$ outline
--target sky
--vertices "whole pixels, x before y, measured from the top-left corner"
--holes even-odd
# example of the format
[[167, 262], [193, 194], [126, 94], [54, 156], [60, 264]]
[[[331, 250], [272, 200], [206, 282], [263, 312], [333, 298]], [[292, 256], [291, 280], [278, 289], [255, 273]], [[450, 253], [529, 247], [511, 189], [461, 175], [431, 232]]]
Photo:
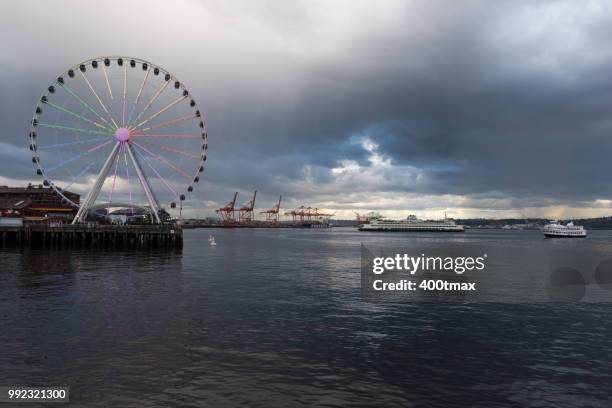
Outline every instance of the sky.
[[283, 195], [283, 209], [306, 205], [336, 212], [336, 218], [354, 218], [354, 212], [378, 211], [392, 218], [415, 214], [425, 218], [508, 217], [575, 218], [612, 215], [612, 14], [612, 3], [595, 1], [340, 1], [200, 1], [194, 0], [100, 1], [3, 1], [0, 7], [0, 184], [18, 185], [40, 181], [33, 172], [26, 137], [36, 101], [52, 79], [72, 65], [96, 56], [121, 55], [143, 58], [166, 68], [184, 82], [205, 114], [209, 136], [208, 162], [200, 184], [188, 201], [185, 216], [210, 216], [237, 191], [243, 203], [258, 189], [258, 209], [263, 210]]

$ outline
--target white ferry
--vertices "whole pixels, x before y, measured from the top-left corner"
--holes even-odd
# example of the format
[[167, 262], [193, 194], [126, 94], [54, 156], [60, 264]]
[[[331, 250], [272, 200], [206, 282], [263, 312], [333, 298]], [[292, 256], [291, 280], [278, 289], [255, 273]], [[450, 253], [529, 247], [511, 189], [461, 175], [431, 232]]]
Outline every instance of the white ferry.
[[587, 236], [587, 233], [583, 226], [578, 226], [573, 224], [573, 222], [570, 222], [564, 225], [557, 221], [553, 221], [543, 227], [542, 231], [546, 237], [555, 238], [583, 238]]
[[370, 222], [359, 226], [359, 231], [402, 232], [464, 232], [465, 230], [464, 225], [457, 225], [454, 220], [447, 219], [436, 221], [426, 221], [417, 219], [415, 215], [409, 215], [406, 220], [389, 220], [382, 218], [369, 220]]

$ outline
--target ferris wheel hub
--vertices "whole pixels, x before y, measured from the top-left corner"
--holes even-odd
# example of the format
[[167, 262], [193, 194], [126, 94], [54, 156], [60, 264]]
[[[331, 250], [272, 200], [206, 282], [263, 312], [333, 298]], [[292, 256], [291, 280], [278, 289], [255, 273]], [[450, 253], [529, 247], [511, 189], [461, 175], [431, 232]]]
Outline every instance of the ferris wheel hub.
[[116, 129], [115, 134], [116, 139], [120, 142], [124, 142], [128, 141], [130, 136], [130, 130], [124, 127], [119, 127], [121, 128]]

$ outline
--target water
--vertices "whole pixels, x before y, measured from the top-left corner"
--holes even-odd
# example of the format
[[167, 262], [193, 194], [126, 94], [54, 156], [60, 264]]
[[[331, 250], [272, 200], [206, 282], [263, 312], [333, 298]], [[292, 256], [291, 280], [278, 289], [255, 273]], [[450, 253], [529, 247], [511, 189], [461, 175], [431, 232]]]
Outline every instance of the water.
[[[332, 230], [186, 230], [183, 254], [127, 253], [97, 253], [84, 251], [2, 250], [0, 281], [0, 385], [70, 385], [72, 406], [288, 407], [377, 406], [451, 406], [608, 407], [612, 404], [612, 305], [603, 303], [543, 304], [378, 304], [364, 302], [360, 296], [360, 242], [407, 244], [416, 241], [455, 240], [498, 242], [519, 253], [522, 245], [589, 246], [612, 250], [612, 232], [594, 232], [585, 240], [544, 241], [538, 231], [470, 231], [460, 235], [369, 234], [339, 227]], [[212, 231], [218, 246], [208, 246], [207, 239]]]

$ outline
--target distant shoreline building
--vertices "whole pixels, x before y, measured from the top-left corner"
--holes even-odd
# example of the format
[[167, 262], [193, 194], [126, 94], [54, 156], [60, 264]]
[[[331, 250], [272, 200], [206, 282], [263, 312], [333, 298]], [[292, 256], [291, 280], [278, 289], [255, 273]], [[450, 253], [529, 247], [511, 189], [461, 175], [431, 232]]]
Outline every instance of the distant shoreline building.
[[[18, 187], [0, 186], [0, 224], [33, 223], [45, 223], [49, 222], [64, 223], [68, 223], [72, 221], [78, 209], [64, 202], [61, 197], [50, 187], [28, 184], [28, 187]], [[62, 192], [75, 203], [80, 203], [80, 195], [67, 191]]]

